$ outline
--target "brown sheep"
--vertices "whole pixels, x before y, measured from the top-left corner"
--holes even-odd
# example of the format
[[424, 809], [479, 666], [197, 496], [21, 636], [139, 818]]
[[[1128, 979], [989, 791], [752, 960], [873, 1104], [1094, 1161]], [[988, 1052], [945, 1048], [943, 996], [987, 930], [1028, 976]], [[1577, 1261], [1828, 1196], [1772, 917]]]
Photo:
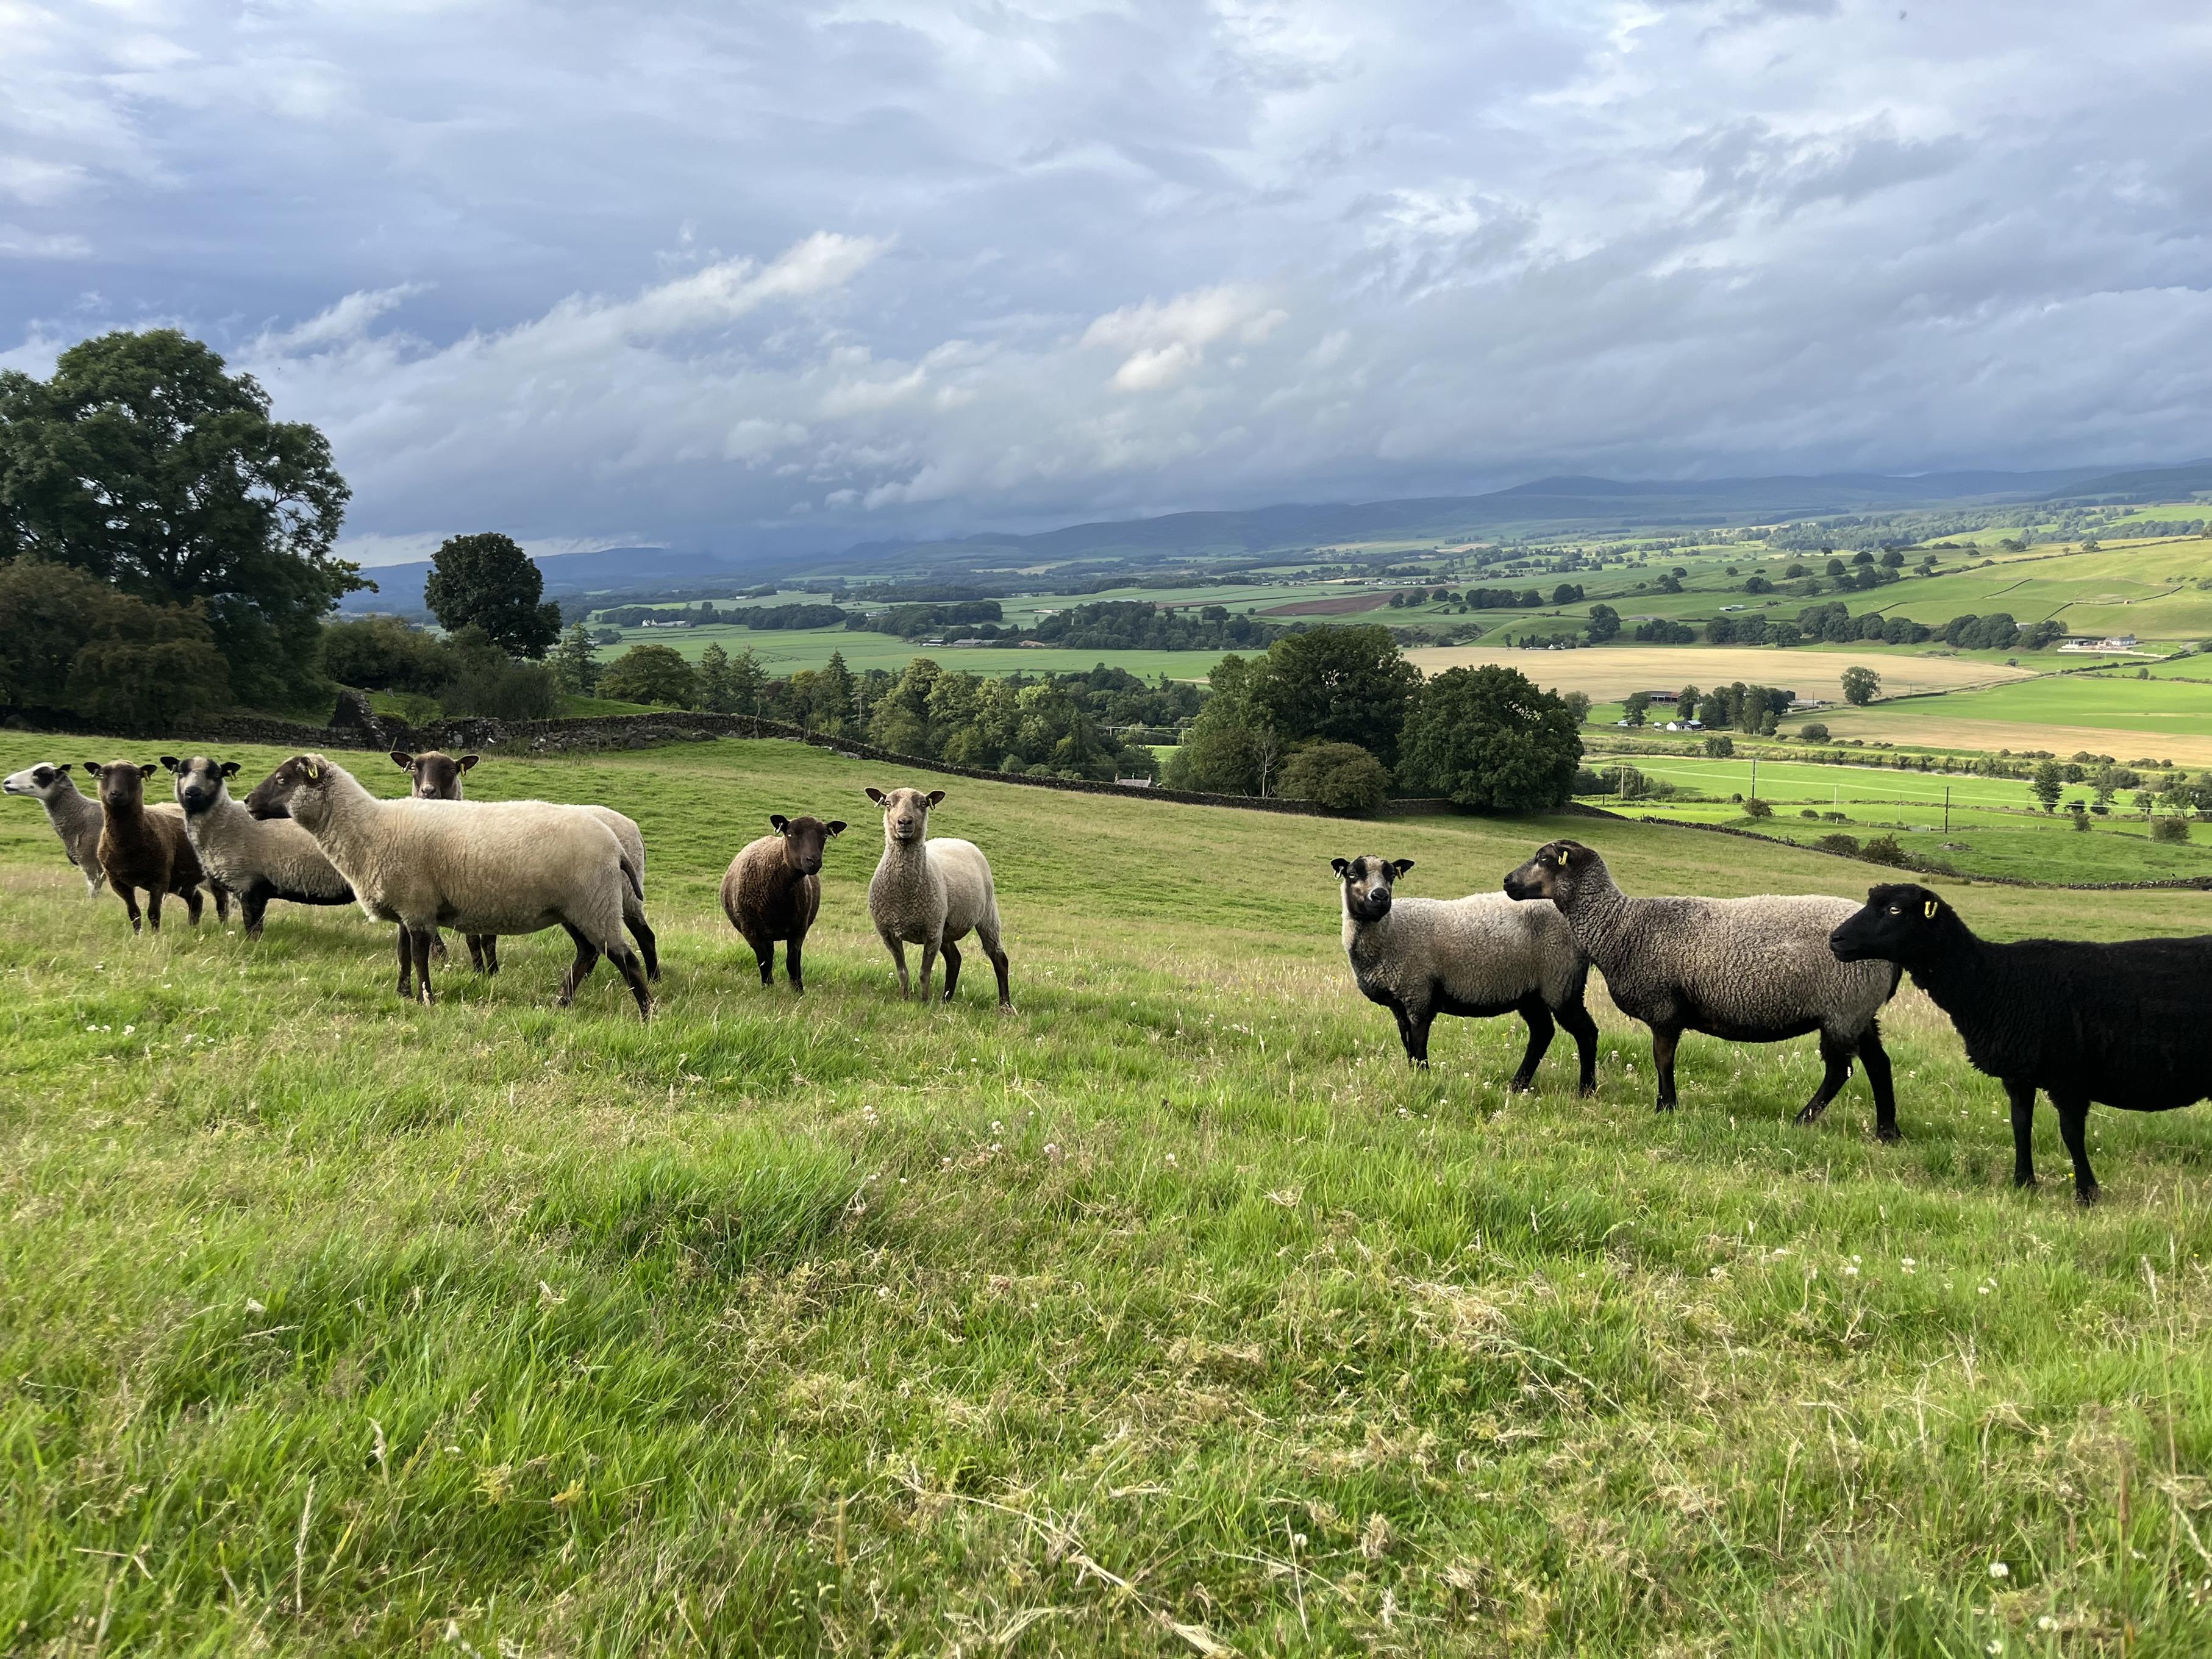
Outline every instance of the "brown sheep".
[[841, 835], [847, 826], [842, 820], [825, 823], [809, 816], [790, 820], [779, 814], [769, 818], [775, 833], [747, 844], [732, 861], [720, 884], [721, 902], [728, 920], [755, 951], [763, 987], [772, 984], [775, 943], [786, 940], [786, 974], [795, 994], [803, 994], [802, 946], [819, 909], [819, 876], [826, 840]]
[[220, 921], [228, 919], [228, 893], [222, 885], [208, 881], [179, 817], [147, 811], [143, 782], [160, 768], [118, 761], [107, 763], [82, 763], [84, 770], [96, 778], [103, 821], [97, 848], [101, 873], [125, 905], [134, 934], [141, 931], [140, 911], [134, 889], [147, 890], [146, 923], [159, 932], [163, 896], [172, 893], [184, 899], [191, 924], [198, 926], [202, 910], [201, 884], [210, 886]]

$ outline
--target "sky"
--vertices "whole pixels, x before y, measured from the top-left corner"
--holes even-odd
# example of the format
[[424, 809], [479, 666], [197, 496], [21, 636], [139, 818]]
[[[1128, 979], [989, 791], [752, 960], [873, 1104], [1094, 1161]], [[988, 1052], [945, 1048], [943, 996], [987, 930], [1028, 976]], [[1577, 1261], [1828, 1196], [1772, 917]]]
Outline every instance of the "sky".
[[243, 7], [149, 0], [0, 1], [0, 365], [44, 374], [70, 343], [113, 327], [182, 326], [260, 379], [282, 416], [321, 426], [354, 492], [343, 550], [371, 563], [421, 557], [447, 534], [501, 528], [540, 552], [646, 543], [722, 551], [1018, 529], [1182, 509], [1468, 492], [1561, 471], [1648, 477], [2177, 461], [2212, 452], [2212, 9], [2200, 0], [1869, 4], [1854, 0], [1410, 0], [781, 4], [261, 0]]

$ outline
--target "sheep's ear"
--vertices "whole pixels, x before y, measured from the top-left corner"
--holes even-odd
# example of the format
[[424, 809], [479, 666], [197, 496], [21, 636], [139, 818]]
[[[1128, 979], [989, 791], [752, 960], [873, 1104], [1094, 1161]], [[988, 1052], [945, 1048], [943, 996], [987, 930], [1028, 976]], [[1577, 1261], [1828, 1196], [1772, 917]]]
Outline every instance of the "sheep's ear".
[[1415, 866], [1413, 860], [1401, 859], [1393, 861], [1392, 866], [1396, 875], [1401, 877]]
[[828, 835], [832, 837], [840, 836], [848, 826], [844, 821], [832, 820], [824, 826]]
[[478, 755], [471, 753], [462, 756], [458, 762], [459, 769], [465, 773], [479, 763], [480, 758]]
[[143, 777], [150, 777], [156, 772], [161, 769], [155, 763], [148, 763], [141, 765], [138, 769]]
[[864, 793], [872, 803], [881, 807], [885, 804], [885, 794], [880, 790], [872, 787], [865, 789]]
[[101, 769], [100, 764], [97, 763], [87, 762], [80, 763], [86, 772], [96, 777], [100, 775]]
[[395, 750], [388, 752], [389, 757], [402, 769], [411, 771], [415, 764], [414, 757], [405, 751]]
[[1348, 860], [1341, 856], [1331, 860], [1331, 868], [1339, 878], [1344, 878], [1351, 867]]
[[[161, 767], [172, 773], [179, 771], [179, 763], [176, 757], [165, 755], [159, 757]], [[152, 769], [147, 769], [149, 776]]]
[[240, 770], [240, 764], [234, 762], [222, 763], [219, 769], [222, 775], [226, 779], [235, 777]]
[[1557, 866], [1561, 869], [1567, 869], [1571, 864], [1571, 849], [1562, 846], [1556, 852]]
[[930, 792], [927, 798], [928, 805], [933, 808], [941, 803], [945, 797], [945, 792], [939, 790]]
[[772, 828], [780, 835], [787, 833], [790, 821], [782, 814], [772, 814], [769, 819]]

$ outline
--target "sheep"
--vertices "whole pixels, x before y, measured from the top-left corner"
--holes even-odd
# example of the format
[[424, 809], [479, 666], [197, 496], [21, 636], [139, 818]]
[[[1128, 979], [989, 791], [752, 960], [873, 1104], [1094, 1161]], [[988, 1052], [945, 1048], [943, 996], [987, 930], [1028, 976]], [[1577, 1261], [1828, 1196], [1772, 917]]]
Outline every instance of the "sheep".
[[258, 821], [228, 793], [228, 781], [240, 770], [237, 762], [217, 763], [207, 757], [162, 756], [161, 763], [175, 775], [174, 789], [187, 836], [204, 872], [238, 897], [246, 938], [256, 941], [262, 936], [264, 909], [271, 898], [309, 905], [342, 905], [354, 902], [353, 890], [324, 855], [312, 836], [289, 819]]
[[934, 962], [941, 950], [945, 963], [945, 1000], [953, 997], [962, 964], [956, 941], [973, 929], [995, 968], [1000, 1012], [1011, 1013], [1008, 959], [1000, 946], [1001, 928], [992, 871], [981, 849], [962, 839], [927, 839], [927, 814], [945, 799], [944, 792], [898, 788], [887, 792], [871, 787], [864, 793], [884, 814], [884, 848], [868, 890], [871, 916], [896, 967], [902, 996], [912, 995], [903, 944], [918, 942], [923, 949], [919, 977], [921, 998], [927, 1000]]
[[1583, 1004], [1589, 963], [1558, 911], [1521, 906], [1500, 894], [1479, 894], [1449, 901], [1396, 897], [1394, 886], [1414, 861], [1364, 856], [1331, 860], [1340, 885], [1343, 945], [1360, 993], [1394, 1012], [1408, 1061], [1426, 1070], [1429, 1030], [1437, 1013], [1486, 1018], [1516, 1011], [1528, 1028], [1528, 1048], [1508, 1088], [1527, 1091], [1555, 1035], [1554, 1015], [1575, 1039], [1580, 1058], [1579, 1092], [1594, 1091], [1598, 1032]]
[[826, 840], [840, 836], [848, 826], [843, 821], [823, 822], [810, 816], [792, 819], [779, 814], [769, 817], [775, 834], [753, 841], [739, 851], [728, 867], [720, 889], [722, 906], [729, 921], [751, 947], [757, 959], [763, 987], [772, 985], [775, 942], [786, 941], [786, 975], [795, 994], [803, 994], [802, 946], [819, 910], [820, 873]]
[[[641, 831], [635, 821], [613, 809], [593, 804], [580, 804], [572, 808], [599, 818], [612, 830], [637, 876], [640, 890], [625, 896], [625, 925], [637, 943], [649, 981], [659, 980], [656, 935], [646, 919], [642, 901], [642, 884], [647, 872], [646, 850]], [[416, 799], [463, 800], [462, 776], [480, 763], [476, 753], [454, 757], [437, 750], [414, 755], [395, 749], [388, 757], [412, 779], [410, 793]], [[498, 971], [496, 936], [468, 939], [473, 964], [489, 975]]]
[[228, 921], [228, 893], [222, 884], [209, 880], [189, 840], [180, 816], [146, 810], [143, 782], [160, 768], [118, 761], [106, 763], [82, 762], [83, 769], [98, 778], [102, 823], [96, 854], [106, 883], [123, 902], [135, 935], [142, 930], [135, 889], [147, 889], [146, 922], [158, 933], [163, 897], [173, 893], [185, 900], [191, 925], [198, 926], [202, 910], [201, 884], [210, 886], [220, 921]]
[[650, 1018], [653, 1005], [637, 957], [623, 939], [623, 890], [635, 890], [637, 877], [611, 830], [590, 816], [540, 803], [467, 803], [417, 799], [381, 800], [369, 794], [352, 775], [314, 752], [286, 760], [255, 792], [267, 804], [283, 803], [350, 884], [364, 912], [401, 926], [399, 994], [410, 995], [410, 965], [425, 1006], [433, 1001], [429, 974], [429, 942], [439, 925], [480, 934], [531, 933], [557, 924], [568, 931], [578, 953], [562, 983], [559, 1003], [568, 1006], [603, 952], [617, 966], [633, 992], [641, 1018]]
[[[11, 775], [0, 782], [0, 792], [40, 799], [70, 863], [79, 870], [86, 884], [88, 898], [95, 896], [106, 883], [97, 851], [104, 817], [98, 800], [81, 794], [68, 766], [42, 763]], [[179, 811], [172, 802], [153, 803], [148, 810], [168, 814]]]
[[1941, 895], [1916, 884], [1871, 887], [1866, 905], [1834, 928], [1828, 943], [1838, 961], [1891, 963], [1907, 972], [1952, 1021], [1975, 1068], [2000, 1080], [2010, 1103], [2016, 1188], [2036, 1184], [2031, 1134], [2038, 1088], [2050, 1093], [2073, 1165], [2076, 1202], [2093, 1206], [2100, 1191], [2086, 1151], [2086, 1117], [2092, 1100], [2129, 1111], [2161, 1112], [2212, 1097], [2212, 935], [2099, 942], [2039, 939], [1998, 944], [1978, 939]]
[[1598, 854], [1577, 841], [1550, 842], [1504, 878], [1504, 891], [1515, 900], [1550, 900], [1565, 918], [1578, 945], [1604, 975], [1610, 997], [1623, 1013], [1650, 1026], [1658, 1081], [1657, 1111], [1674, 1109], [1674, 1058], [1681, 1032], [1695, 1030], [1738, 1042], [1774, 1042], [1818, 1030], [1826, 1075], [1795, 1121], [1804, 1126], [1817, 1121], [1847, 1079], [1854, 1054], [1863, 1061], [1876, 1105], [1876, 1136], [1886, 1142], [1899, 1139], [1890, 1062], [1880, 1040], [1878, 1016], [1899, 983], [1899, 970], [1881, 964], [1839, 964], [1827, 948], [1828, 934], [1853, 908], [1848, 900], [1821, 896], [1767, 896], [1722, 900], [1697, 897], [1629, 898], [1619, 890]]

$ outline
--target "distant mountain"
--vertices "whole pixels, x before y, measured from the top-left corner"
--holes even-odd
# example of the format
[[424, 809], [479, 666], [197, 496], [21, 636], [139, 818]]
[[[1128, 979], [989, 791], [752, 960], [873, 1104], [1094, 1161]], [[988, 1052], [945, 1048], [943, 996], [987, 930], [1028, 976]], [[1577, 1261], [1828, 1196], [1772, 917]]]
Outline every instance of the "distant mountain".
[[[562, 598], [663, 587], [737, 586], [796, 575], [864, 577], [1030, 565], [1141, 566], [1247, 558], [1265, 553], [1376, 541], [1454, 541], [1765, 523], [1832, 515], [2038, 501], [2176, 500], [2212, 487], [2212, 460], [2121, 471], [2090, 467], [2029, 472], [1965, 471], [1905, 477], [1865, 474], [1643, 482], [1578, 476], [1548, 477], [1480, 495], [1330, 504], [1285, 504], [1085, 523], [1029, 534], [990, 533], [931, 542], [866, 542], [830, 556], [793, 552], [790, 542], [766, 539], [745, 553], [636, 547], [539, 557], [548, 597]], [[428, 562], [372, 568], [380, 592], [348, 596], [341, 610], [421, 615]]]

